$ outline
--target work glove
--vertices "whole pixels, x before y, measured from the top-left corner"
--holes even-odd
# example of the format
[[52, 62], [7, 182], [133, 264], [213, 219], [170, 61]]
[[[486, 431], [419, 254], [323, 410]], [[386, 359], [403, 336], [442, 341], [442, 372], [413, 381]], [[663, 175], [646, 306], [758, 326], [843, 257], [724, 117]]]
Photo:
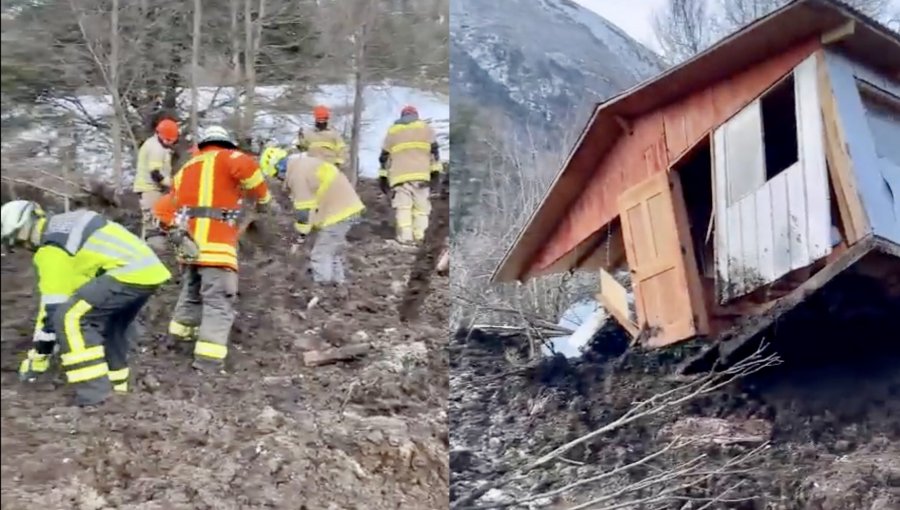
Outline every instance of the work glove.
[[386, 195], [389, 194], [390, 188], [389, 182], [387, 177], [379, 177], [379, 186], [382, 193]]

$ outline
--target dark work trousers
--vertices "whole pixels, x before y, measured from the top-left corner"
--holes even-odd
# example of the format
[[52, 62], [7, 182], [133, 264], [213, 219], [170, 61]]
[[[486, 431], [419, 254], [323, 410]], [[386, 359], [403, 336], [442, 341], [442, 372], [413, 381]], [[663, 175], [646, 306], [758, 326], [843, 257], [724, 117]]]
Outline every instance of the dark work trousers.
[[68, 382], [74, 386], [77, 405], [91, 405], [106, 400], [114, 386], [118, 389], [126, 389], [129, 373], [127, 362], [129, 347], [136, 337], [135, 320], [139, 313], [159, 286], [144, 286], [122, 283], [110, 276], [104, 275], [98, 277], [79, 288], [73, 296], [56, 311], [53, 320], [61, 352], [61, 360]]

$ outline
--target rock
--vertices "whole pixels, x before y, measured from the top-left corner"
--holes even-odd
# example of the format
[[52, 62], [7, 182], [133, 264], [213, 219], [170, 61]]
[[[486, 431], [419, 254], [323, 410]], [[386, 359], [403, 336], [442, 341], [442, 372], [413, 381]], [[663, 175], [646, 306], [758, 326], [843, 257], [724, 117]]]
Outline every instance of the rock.
[[315, 350], [319, 349], [323, 347], [323, 342], [319, 339], [312, 336], [306, 335], [301, 335], [293, 340], [292, 344], [294, 348], [301, 350], [308, 351]]
[[370, 338], [368, 334], [362, 330], [357, 330], [351, 337], [352, 340], [357, 343], [368, 342]]
[[460, 472], [467, 471], [471, 469], [476, 459], [474, 452], [468, 449], [455, 449], [450, 451], [449, 459], [451, 471], [456, 472]]
[[391, 282], [391, 292], [396, 295], [400, 295], [404, 292], [406, 287], [405, 283], [400, 281], [395, 280]]
[[151, 392], [155, 392], [161, 385], [158, 379], [152, 374], [146, 374], [141, 381], [144, 388]]
[[846, 453], [850, 451], [852, 446], [849, 440], [837, 440], [834, 445], [834, 452], [841, 454]]
[[256, 417], [255, 423], [258, 429], [263, 432], [273, 432], [279, 429], [280, 426], [284, 421], [281, 413], [270, 406], [265, 406]]

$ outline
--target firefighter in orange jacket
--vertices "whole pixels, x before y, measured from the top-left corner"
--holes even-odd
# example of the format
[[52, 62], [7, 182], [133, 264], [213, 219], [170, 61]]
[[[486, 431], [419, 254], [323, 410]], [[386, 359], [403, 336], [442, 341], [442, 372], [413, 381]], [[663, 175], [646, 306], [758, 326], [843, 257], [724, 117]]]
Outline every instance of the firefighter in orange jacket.
[[228, 353], [228, 338], [234, 320], [238, 278], [237, 246], [239, 233], [238, 220], [243, 201], [255, 200], [259, 211], [266, 211], [272, 199], [263, 175], [253, 158], [237, 150], [236, 143], [226, 130], [219, 126], [211, 126], [203, 132], [197, 144], [198, 152], [174, 175], [172, 192], [157, 202], [153, 212], [161, 223], [170, 229], [170, 239], [178, 245], [179, 261], [185, 265], [181, 291], [169, 327], [169, 334], [177, 340], [194, 341], [194, 367], [201, 370], [220, 370]]

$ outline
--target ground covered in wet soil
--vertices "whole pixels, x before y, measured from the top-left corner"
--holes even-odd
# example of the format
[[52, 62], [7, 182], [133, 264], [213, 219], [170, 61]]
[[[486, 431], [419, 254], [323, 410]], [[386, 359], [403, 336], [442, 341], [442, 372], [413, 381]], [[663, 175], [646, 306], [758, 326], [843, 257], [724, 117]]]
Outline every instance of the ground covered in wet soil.
[[[70, 406], [64, 387], [53, 377], [28, 385], [17, 382], [16, 367], [29, 345], [36, 303], [30, 257], [21, 251], [2, 258], [2, 509], [40, 508], [49, 510], [154, 509], [435, 509], [447, 507], [448, 464], [446, 327], [449, 301], [446, 278], [435, 277], [419, 320], [411, 324], [399, 323], [397, 309], [415, 253], [399, 252], [384, 242], [392, 236], [389, 204], [372, 183], [363, 181], [361, 194], [369, 209], [363, 222], [351, 231], [348, 290], [315, 287], [305, 276], [302, 256], [292, 257], [280, 236], [290, 230], [290, 219], [267, 220], [262, 244], [244, 243], [240, 275], [240, 299], [227, 374], [204, 376], [191, 370], [189, 356], [167, 348], [164, 341], [168, 315], [177, 297], [177, 284], [171, 283], [156, 296], [141, 316], [142, 335], [132, 357], [133, 389], [128, 396], [118, 396], [91, 412]], [[304, 350], [367, 340], [374, 348], [363, 359], [315, 368], [303, 366]], [[127, 224], [134, 221], [134, 215], [113, 214]]]
[[[524, 351], [522, 339], [466, 332], [452, 341], [450, 348], [451, 508], [494, 505], [548, 492], [632, 463], [669, 443], [672, 430], [680, 430], [689, 439], [698, 440], [698, 424], [716, 424], [736, 441], [698, 442], [679, 452], [660, 456], [643, 465], [514, 508], [571, 508], [595, 498], [610, 497], [603, 502], [586, 508], [635, 508], [676, 509], [723, 508], [801, 510], [892, 510], [900, 508], [900, 340], [900, 307], [896, 302], [849, 316], [840, 313], [871, 294], [870, 289], [856, 288], [855, 293], [831, 292], [844, 299], [811, 301], [766, 333], [780, 342], [782, 363], [685, 405], [603, 435], [565, 453], [561, 459], [487, 493], [473, 504], [460, 505], [458, 501], [486, 482], [507, 476], [520, 466], [621, 416], [633, 403], [684, 384], [671, 376], [690, 350], [655, 353], [624, 353], [625, 338], [614, 328], [607, 328], [582, 360], [554, 358], [524, 370], [510, 366], [508, 351]], [[657, 475], [699, 455], [714, 463], [743, 455], [764, 443], [767, 439], [771, 444], [736, 472], [672, 494], [680, 496], [652, 504], [615, 506], [624, 500], [639, 500], [660, 490], [658, 485], [611, 498], [625, 487]], [[733, 486], [721, 502], [707, 499]]]

